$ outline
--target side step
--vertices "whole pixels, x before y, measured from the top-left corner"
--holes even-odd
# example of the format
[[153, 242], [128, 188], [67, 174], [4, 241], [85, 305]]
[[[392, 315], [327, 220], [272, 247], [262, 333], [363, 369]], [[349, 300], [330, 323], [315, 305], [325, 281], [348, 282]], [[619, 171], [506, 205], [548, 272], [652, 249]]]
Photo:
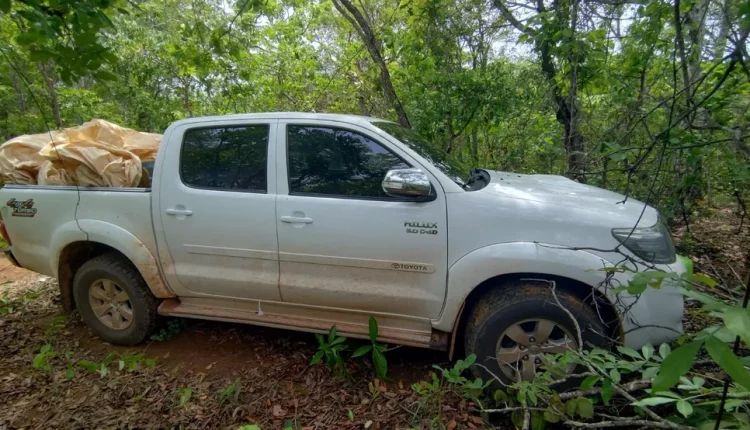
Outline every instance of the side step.
[[[251, 324], [276, 328], [288, 329], [318, 333], [327, 333], [332, 325], [336, 325], [338, 333], [347, 337], [365, 339], [369, 339], [368, 325], [343, 322], [336, 322], [270, 313], [259, 313], [255, 311], [232, 309], [191, 304], [185, 304], [176, 299], [167, 299], [162, 302], [158, 309], [160, 315], [222, 321]], [[445, 332], [435, 331], [427, 333], [380, 327], [378, 341], [385, 343], [389, 343], [441, 350], [447, 350], [449, 334]]]

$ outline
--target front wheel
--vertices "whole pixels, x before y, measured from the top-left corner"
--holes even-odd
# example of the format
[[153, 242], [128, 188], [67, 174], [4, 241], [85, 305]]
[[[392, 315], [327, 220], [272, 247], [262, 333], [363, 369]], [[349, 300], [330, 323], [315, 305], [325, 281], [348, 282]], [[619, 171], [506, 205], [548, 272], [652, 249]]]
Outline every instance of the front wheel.
[[[500, 378], [503, 383], [510, 383], [521, 379], [527, 381], [533, 380], [544, 354], [564, 352], [569, 349], [579, 349], [576, 327], [568, 314], [556, 303], [551, 287], [537, 282], [517, 281], [499, 286], [482, 297], [470, 311], [466, 324], [465, 349], [467, 355], [476, 353], [476, 362], [484, 367], [472, 366], [474, 375], [490, 381], [493, 377], [490, 372]], [[578, 297], [557, 289], [555, 293], [562, 305], [574, 316], [580, 327], [584, 344], [598, 346], [607, 344], [606, 329], [594, 311]]]
[[140, 274], [132, 264], [120, 255], [112, 253], [96, 257], [85, 263], [76, 273], [73, 286], [75, 300], [83, 321], [101, 338], [109, 343], [123, 345], [135, 345], [145, 340], [156, 328], [158, 301], [151, 293]]

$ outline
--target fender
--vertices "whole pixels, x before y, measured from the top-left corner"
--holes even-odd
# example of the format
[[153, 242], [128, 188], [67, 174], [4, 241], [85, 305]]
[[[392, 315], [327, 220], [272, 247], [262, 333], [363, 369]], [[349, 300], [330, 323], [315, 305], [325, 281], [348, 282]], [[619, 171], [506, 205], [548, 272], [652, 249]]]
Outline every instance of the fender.
[[[605, 279], [606, 273], [596, 270], [606, 266], [614, 266], [610, 261], [586, 251], [572, 250], [553, 245], [525, 242], [512, 242], [486, 246], [475, 250], [463, 256], [449, 268], [447, 289], [445, 303], [440, 315], [432, 324], [435, 329], [451, 332], [467, 297], [480, 283], [497, 276], [518, 273], [534, 273], [552, 275], [569, 278], [595, 287]], [[615, 277], [615, 283], [619, 281], [627, 285], [626, 277], [619, 273]], [[611, 295], [609, 300], [613, 302]]]
[[160, 298], [172, 298], [176, 296], [163, 280], [160, 273], [159, 265], [151, 252], [143, 242], [131, 233], [124, 229], [113, 224], [96, 220], [79, 220], [77, 224], [74, 220], [56, 231], [50, 244], [51, 248], [56, 250], [51, 265], [52, 273], [57, 274], [60, 257], [63, 249], [69, 244], [73, 242], [86, 240], [110, 246], [120, 252], [132, 262], [139, 272], [155, 297]]

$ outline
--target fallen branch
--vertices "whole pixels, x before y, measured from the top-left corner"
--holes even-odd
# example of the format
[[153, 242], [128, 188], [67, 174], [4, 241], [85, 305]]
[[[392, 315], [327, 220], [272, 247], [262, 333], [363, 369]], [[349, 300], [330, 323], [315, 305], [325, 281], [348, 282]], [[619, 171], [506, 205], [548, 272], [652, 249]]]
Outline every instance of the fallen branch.
[[637, 418], [627, 419], [613, 421], [601, 421], [594, 423], [587, 423], [569, 420], [564, 421], [564, 425], [579, 428], [601, 428], [624, 427], [642, 427], [649, 428], [672, 429], [678, 428], [681, 429], [695, 429], [695, 427], [689, 427], [677, 425], [672, 426], [668, 424]]

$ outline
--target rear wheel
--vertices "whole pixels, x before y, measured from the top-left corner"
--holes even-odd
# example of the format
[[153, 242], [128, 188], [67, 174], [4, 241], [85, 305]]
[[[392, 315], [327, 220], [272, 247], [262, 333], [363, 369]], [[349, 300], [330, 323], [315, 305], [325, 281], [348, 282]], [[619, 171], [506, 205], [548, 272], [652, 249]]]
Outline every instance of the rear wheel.
[[76, 303], [84, 322], [102, 339], [113, 344], [132, 345], [142, 342], [153, 332], [156, 326], [158, 301], [151, 293], [140, 274], [131, 263], [117, 253], [100, 255], [85, 263], [76, 273], [73, 286]]
[[[476, 354], [478, 363], [486, 367], [472, 366], [475, 376], [488, 380], [492, 379], [490, 372], [500, 378], [506, 383], [522, 379], [531, 382], [542, 362], [543, 354], [557, 353], [579, 348], [576, 327], [570, 317], [556, 302], [550, 286], [534, 281], [515, 281], [497, 287], [482, 297], [470, 311], [466, 324], [465, 349], [467, 354]], [[555, 293], [561, 304], [574, 316], [580, 327], [584, 346], [598, 346], [607, 344], [606, 329], [593, 310], [578, 297], [558, 289]]]

